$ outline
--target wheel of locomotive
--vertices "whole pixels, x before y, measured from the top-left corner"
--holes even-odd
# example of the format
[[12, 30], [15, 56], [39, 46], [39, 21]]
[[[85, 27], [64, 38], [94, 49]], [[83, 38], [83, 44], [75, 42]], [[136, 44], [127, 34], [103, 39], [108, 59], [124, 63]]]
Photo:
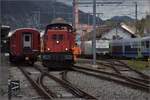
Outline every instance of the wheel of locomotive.
[[72, 70], [73, 65], [74, 66], [73, 62], [72, 64], [69, 64], [68, 67], [65, 67], [66, 70]]
[[32, 66], [34, 66], [34, 62], [36, 61], [32, 60], [30, 62], [29, 60], [29, 65]]

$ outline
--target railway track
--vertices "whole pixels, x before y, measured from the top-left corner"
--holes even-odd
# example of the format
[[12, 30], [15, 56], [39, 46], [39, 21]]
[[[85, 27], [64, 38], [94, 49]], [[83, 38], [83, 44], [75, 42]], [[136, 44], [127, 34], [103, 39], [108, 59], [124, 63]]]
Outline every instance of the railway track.
[[63, 95], [64, 91], [66, 91], [66, 93], [70, 93], [71, 95], [71, 97], [69, 97], [71, 99], [77, 99], [77, 98], [81, 100], [97, 100], [97, 98], [87, 93], [80, 89], [68, 82], [62, 79], [60, 79], [54, 75], [52, 75], [44, 70], [39, 68], [39, 67], [36, 66], [35, 69], [39, 71], [40, 73], [35, 80], [31, 75], [31, 72], [27, 71], [26, 69], [22, 67], [18, 67], [27, 78], [32, 85], [39, 95], [39, 96], [44, 98], [45, 99], [53, 100], [57, 99], [57, 100], [62, 98], [62, 99], [66, 100], [67, 99], [69, 98], [67, 97], [65, 97], [61, 96], [56, 93], [57, 92], [52, 90], [54, 89], [49, 89], [51, 88], [47, 85], [45, 85], [45, 81], [44, 78], [47, 77], [47, 80], [51, 80], [56, 82], [57, 83], [61, 85], [59, 86], [64, 88], [64, 90], [62, 92]]
[[[103, 71], [100, 69], [96, 69], [87, 67], [79, 66], [74, 66], [71, 68], [75, 71], [81, 72], [86, 74], [98, 77], [109, 81], [113, 81], [127, 86], [135, 89], [141, 90], [146, 92], [150, 92], [150, 81], [145, 79], [146, 78], [141, 79], [143, 78], [138, 78], [130, 76], [123, 75], [120, 71], [121, 70], [118, 70], [112, 63], [110, 64], [105, 64], [103, 65], [111, 67], [114, 71], [115, 70], [116, 73], [112, 72]], [[68, 82], [64, 76], [63, 75], [62, 79], [67, 82], [69, 83], [69, 80]], [[123, 63], [122, 66], [123, 68]], [[120, 63], [119, 65], [121, 65]]]
[[[105, 65], [111, 67], [113, 69], [117, 72], [119, 73], [117, 74], [123, 74], [121, 75], [125, 74], [121, 72], [125, 70], [121, 70], [117, 67], [121, 67], [123, 69], [127, 69], [127, 71], [131, 72], [137, 75], [137, 76], [141, 76], [140, 77], [126, 76], [127, 77], [136, 80], [134, 81], [139, 81], [145, 83], [150, 84], [150, 76], [147, 75], [135, 69], [134, 69], [123, 62], [119, 60], [113, 60], [115, 61], [110, 60], [112, 61], [108, 61], [110, 65]], [[116, 62], [120, 64], [118, 64], [114, 63]]]
[[142, 80], [138, 80], [130, 78], [120, 74], [110, 72], [102, 71], [98, 69], [86, 67], [80, 66], [74, 66], [72, 69], [75, 71], [77, 71], [85, 74], [94, 76], [105, 80], [112, 81], [125, 85], [132, 88], [141, 90], [146, 92], [150, 92], [150, 88], [149, 84], [142, 82], [140, 81]]
[[[50, 73], [46, 70], [42, 68], [45, 68], [40, 66], [36, 65], [38, 66], [34, 66], [35, 70], [36, 70], [41, 73], [35, 78], [32, 77], [30, 70], [25, 70], [25, 68], [23, 67], [19, 67], [19, 68], [27, 78], [31, 84], [37, 92], [41, 98], [42, 97], [44, 99], [54, 100], [57, 99], [57, 100], [59, 99], [63, 100], [61, 99], [67, 100], [68, 98], [73, 99], [77, 99], [77, 98], [81, 100], [97, 100], [97, 98], [83, 91], [82, 89], [78, 88], [72, 84], [72, 83], [67, 80], [67, 71], [63, 71], [61, 75], [60, 73], [60, 78], [56, 77], [56, 75], [52, 75], [51, 71]], [[125, 86], [139, 90], [149, 93], [150, 93], [150, 88], [149, 81], [145, 81], [145, 79], [141, 79], [128, 76], [125, 76], [120, 73], [108, 72], [100, 70], [102, 69], [97, 69], [89, 67], [79, 66], [73, 66], [71, 71], [79, 72], [84, 74], [87, 75], [93, 76], [104, 80], [111, 81], [118, 83], [124, 86]], [[60, 87], [64, 88], [66, 92], [72, 94], [71, 96], [63, 97], [64, 95], [61, 96], [57, 94], [57, 92], [52, 89], [54, 88], [51, 88], [48, 86], [52, 84], [45, 84], [44, 78], [47, 77], [46, 81], [47, 80], [52, 80], [60, 84]]]
[[[41, 86], [43, 85], [39, 83], [40, 80], [37, 81], [33, 79], [30, 75], [28, 71], [27, 71], [22, 67], [18, 67], [25, 76], [29, 81], [30, 83], [34, 88], [39, 95], [39, 96], [43, 97], [47, 99], [53, 100], [53, 96], [52, 98], [51, 94], [50, 94]], [[40, 79], [42, 78], [37, 78]]]
[[112, 60], [107, 60], [97, 61], [97, 64], [100, 65], [104, 66], [104, 68], [98, 67], [99, 71], [101, 69], [103, 72], [103, 69], [107, 71], [109, 71], [113, 73], [116, 72], [114, 73], [119, 74], [125, 77], [126, 77], [126, 79], [130, 80], [131, 78], [131, 82], [133, 80], [139, 82], [139, 83], [150, 84], [150, 76], [147, 75], [135, 69], [134, 69], [123, 62], [119, 60], [111, 59]]
[[141, 77], [149, 80], [150, 78], [150, 76], [147, 75], [133, 68], [127, 64], [122, 61], [114, 59], [114, 61], [120, 63], [120, 66], [123, 67], [124, 67], [136, 73], [141, 76]]
[[63, 86], [65, 88], [71, 93], [75, 96], [81, 98], [88, 100], [97, 100], [97, 98], [87, 93], [75, 86], [69, 82], [64, 80], [64, 78], [60, 79], [53, 75], [48, 73], [49, 72], [44, 71], [38, 67], [36, 68], [42, 73], [44, 73], [44, 75], [50, 78], [51, 79], [52, 79], [57, 82], [61, 84], [61, 86]]
[[[132, 79], [136, 81], [145, 83], [146, 84], [150, 84], [150, 80], [149, 76], [144, 74], [145, 73], [141, 73], [140, 71], [135, 72], [135, 71], [131, 69], [127, 69], [125, 66], [126, 70], [124, 68], [124, 65], [118, 65], [120, 66], [124, 69], [120, 70], [118, 67], [119, 66], [111, 63], [110, 64], [98, 63], [100, 64], [113, 69], [116, 73], [122, 75], [127, 78]], [[137, 76], [141, 76], [143, 77], [138, 77], [127, 75], [123, 75], [125, 74], [121, 71], [127, 71], [128, 73], [132, 73], [136, 75]], [[138, 72], [138, 73], [137, 74], [137, 72]]]

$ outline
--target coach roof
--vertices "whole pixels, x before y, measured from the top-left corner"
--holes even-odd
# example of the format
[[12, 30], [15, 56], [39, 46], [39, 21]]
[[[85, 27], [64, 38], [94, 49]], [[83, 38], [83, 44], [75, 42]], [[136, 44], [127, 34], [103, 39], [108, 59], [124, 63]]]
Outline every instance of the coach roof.
[[15, 35], [15, 32], [22, 30], [33, 30], [39, 32], [36, 28], [19, 28], [15, 30], [9, 32], [8, 37], [11, 37], [14, 33]]

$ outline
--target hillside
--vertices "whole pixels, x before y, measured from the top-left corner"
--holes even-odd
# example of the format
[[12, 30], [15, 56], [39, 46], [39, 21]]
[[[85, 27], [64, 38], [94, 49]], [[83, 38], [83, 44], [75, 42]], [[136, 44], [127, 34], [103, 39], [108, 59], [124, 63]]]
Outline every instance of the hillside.
[[119, 22], [126, 22], [133, 21], [135, 20], [130, 17], [126, 16], [115, 16], [110, 19], [111, 20], [117, 22], [121, 23]]
[[130, 18], [132, 17], [126, 16], [115, 16], [107, 20], [105, 20], [105, 24], [109, 26], [116, 26], [117, 24], [120, 25], [118, 24], [123, 22], [126, 23], [130, 22], [130, 23], [134, 22], [134, 19]]
[[[38, 0], [20, 0], [22, 1], [17, 0], [9, 1], [6, 0], [4, 1], [5, 0], [1, 1], [1, 11], [2, 17], [1, 15], [2, 21], [0, 24], [10, 25], [11, 27], [11, 29], [13, 29], [21, 27], [34, 27], [43, 28], [48, 24], [55, 18], [60, 17], [64, 18], [66, 21], [71, 23], [72, 21], [72, 7], [59, 2], [54, 3], [54, 2], [50, 0], [46, 1]], [[88, 22], [87, 14], [81, 11], [80, 10], [80, 15], [79, 17], [80, 23], [87, 24]], [[91, 25], [92, 23], [92, 15], [90, 15], [90, 19], [89, 21]], [[101, 22], [104, 22], [99, 18], [97, 18], [97, 22], [103, 23]], [[98, 24], [100, 23], [96, 23]]]

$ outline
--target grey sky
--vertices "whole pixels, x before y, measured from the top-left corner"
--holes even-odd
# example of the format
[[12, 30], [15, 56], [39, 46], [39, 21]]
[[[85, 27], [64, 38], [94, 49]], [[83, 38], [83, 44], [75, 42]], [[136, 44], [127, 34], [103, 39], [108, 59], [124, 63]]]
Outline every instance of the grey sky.
[[[103, 14], [99, 16], [103, 19], [108, 19], [114, 16], [129, 16], [133, 18], [135, 18], [135, 2], [137, 2], [138, 8], [138, 19], [141, 19], [143, 16], [144, 18], [147, 13], [150, 13], [150, 0], [98, 0], [96, 1], [104, 2], [108, 1], [110, 2], [115, 1], [115, 2], [119, 1], [123, 3], [119, 5], [120, 4], [116, 4], [110, 5], [97, 6], [97, 12], [99, 13], [103, 13]], [[89, 11], [91, 14], [92, 10], [92, 5], [79, 5], [79, 9], [83, 11], [88, 13]], [[62, 2], [63, 2], [70, 5], [72, 4], [72, 0], [56, 0]], [[79, 2], [94, 1], [92, 0], [79, 0]]]
[[[138, 8], [138, 19], [142, 19], [141, 18], [146, 16], [149, 12], [150, 15], [150, 0], [97, 0], [95, 1], [104, 2], [108, 1], [110, 2], [114, 1], [116, 2], [118, 1], [123, 3], [119, 5], [116, 4], [110, 5], [97, 6], [97, 13], [102, 13], [104, 14], [100, 15], [100, 18], [104, 19], [102, 20], [108, 19], [114, 16], [129, 16], [133, 18], [135, 18], [135, 2], [137, 2]], [[83, 11], [88, 13], [88, 12], [92, 13], [92, 4], [90, 5], [79, 5], [79, 9]], [[69, 5], [72, 5], [72, 1], [74, 0], [56, 0], [56, 1], [63, 2]], [[34, 1], [53, 1], [55, 0], [31, 0]], [[80, 2], [92, 1], [91, 2], [94, 0], [78, 0]], [[18, 1], [16, 0], [3, 0], [6, 1]], [[23, 0], [21, 1], [25, 1], [27, 0]], [[17, 0], [20, 1], [22, 0]]]

